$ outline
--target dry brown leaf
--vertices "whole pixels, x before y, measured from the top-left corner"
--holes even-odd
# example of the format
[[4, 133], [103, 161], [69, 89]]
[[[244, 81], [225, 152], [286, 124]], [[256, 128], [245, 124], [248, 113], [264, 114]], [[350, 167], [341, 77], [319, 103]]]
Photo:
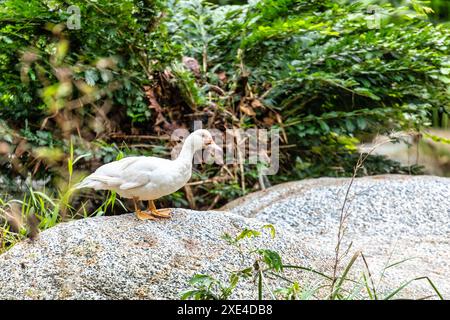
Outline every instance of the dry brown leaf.
[[17, 233], [18, 232], [24, 227], [24, 223], [22, 217], [21, 209], [19, 205], [16, 203], [12, 203], [9, 208], [9, 209], [5, 211], [5, 218], [11, 227], [12, 231]]
[[9, 154], [11, 150], [9, 144], [5, 142], [0, 142], [0, 154], [5, 155]]
[[240, 104], [240, 110], [244, 113], [249, 116], [255, 116], [256, 114], [251, 106], [248, 106], [244, 104]]
[[154, 91], [152, 88], [148, 86], [144, 86], [145, 93], [150, 103], [149, 107], [150, 109], [154, 109], [156, 112], [161, 113], [162, 111], [162, 109], [160, 105], [157, 101], [155, 96]]
[[268, 126], [272, 126], [275, 122], [274, 119], [269, 117], [267, 117], [263, 118], [263, 120], [264, 124]]
[[189, 185], [185, 185], [185, 191], [186, 197], [190, 206], [191, 209], [195, 209], [196, 208], [196, 204], [194, 194], [191, 187]]
[[228, 82], [227, 81], [227, 76], [225, 72], [221, 72], [217, 74], [220, 81], [224, 83]]
[[39, 235], [39, 220], [34, 213], [30, 213], [28, 217], [27, 216], [28, 232], [28, 237], [33, 241], [38, 239]]
[[163, 125], [166, 121], [165, 117], [161, 114], [163, 113], [158, 113], [157, 117], [155, 121], [155, 126], [159, 125], [163, 123]]
[[24, 139], [20, 141], [15, 150], [15, 156], [18, 158], [20, 158], [24, 153], [28, 151], [29, 147], [26, 140]]
[[251, 106], [254, 108], [259, 108], [263, 107], [263, 105], [258, 99], [254, 99], [251, 103]]

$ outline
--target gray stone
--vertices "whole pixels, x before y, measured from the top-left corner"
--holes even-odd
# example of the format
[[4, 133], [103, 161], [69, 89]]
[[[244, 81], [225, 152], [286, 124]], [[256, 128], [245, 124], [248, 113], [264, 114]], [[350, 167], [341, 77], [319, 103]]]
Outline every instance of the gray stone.
[[[354, 179], [344, 211], [348, 215], [343, 249], [352, 244], [350, 252], [361, 250], [367, 259], [371, 273], [378, 281], [381, 277], [380, 286], [395, 288], [416, 277], [428, 276], [446, 297], [450, 298], [450, 231], [450, 179], [431, 176], [417, 176], [386, 175]], [[334, 252], [337, 240], [337, 229], [350, 179], [320, 178], [282, 184], [263, 191], [257, 192], [229, 203], [223, 209], [262, 221], [275, 224], [279, 228], [299, 235], [303, 241], [310, 244], [314, 243], [325, 252]], [[414, 297], [433, 294], [428, 281], [423, 279], [408, 286], [405, 292]], [[383, 271], [386, 266], [406, 259], [409, 260]], [[364, 270], [363, 266], [359, 264], [355, 270]]]
[[[279, 252], [286, 263], [310, 267], [331, 275], [339, 218], [350, 179], [321, 178], [282, 184], [247, 196], [230, 203], [221, 211], [196, 211], [177, 209], [172, 220], [140, 221], [131, 214], [118, 216], [89, 218], [60, 224], [42, 233], [36, 242], [24, 241], [0, 256], [0, 299], [175, 299], [180, 297], [181, 292], [189, 288], [188, 281], [196, 273], [209, 274], [225, 281], [230, 270], [237, 270], [253, 262], [248, 259], [243, 261], [237, 250], [220, 238], [225, 232], [235, 236], [244, 228], [259, 229], [266, 223], [274, 223], [278, 234], [273, 241], [268, 234], [243, 243], [243, 249], [268, 248]], [[427, 176], [376, 176], [356, 179], [350, 190], [345, 211], [348, 215], [346, 234], [342, 245], [343, 251], [352, 244], [339, 269], [344, 268], [353, 253], [360, 250], [364, 253], [380, 297], [384, 297], [392, 290], [417, 277], [428, 276], [446, 298], [450, 297], [450, 283], [448, 279], [450, 268], [450, 179]], [[419, 298], [435, 294], [424, 279], [411, 283], [397, 297]], [[309, 272], [289, 271], [287, 276], [297, 279], [302, 287], [318, 285], [322, 279]], [[256, 298], [256, 285], [250, 279], [239, 286], [232, 298]], [[355, 280], [360, 279], [365, 267], [362, 260], [358, 259], [350, 275]], [[347, 286], [357, 296], [364, 288]], [[406, 259], [411, 259], [385, 270], [386, 266]], [[278, 282], [274, 287], [286, 284]]]
[[[41, 233], [39, 240], [33, 242], [27, 241], [18, 244], [0, 257], [0, 299], [179, 299], [181, 292], [189, 288], [188, 281], [195, 273], [210, 274], [222, 280], [227, 280], [227, 270], [238, 270], [243, 267], [242, 260], [237, 250], [221, 239], [224, 232], [234, 236], [245, 228], [260, 229], [263, 224], [255, 220], [228, 213], [210, 211], [200, 212], [177, 209], [172, 220], [138, 221], [133, 214], [116, 216], [89, 218], [60, 224]], [[252, 246], [276, 250], [282, 255], [286, 263], [298, 263], [309, 266], [312, 261], [320, 262], [320, 255], [297, 243], [297, 239], [288, 233], [279, 230], [276, 240], [272, 240], [268, 232], [255, 240], [243, 242], [244, 251]], [[233, 298], [256, 298], [255, 285], [248, 281], [239, 287]], [[251, 259], [243, 263], [251, 266]]]

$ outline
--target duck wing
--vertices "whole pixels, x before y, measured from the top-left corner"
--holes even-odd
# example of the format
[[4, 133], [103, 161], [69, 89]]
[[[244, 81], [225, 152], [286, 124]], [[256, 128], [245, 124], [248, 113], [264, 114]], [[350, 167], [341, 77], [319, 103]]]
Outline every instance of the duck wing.
[[88, 187], [96, 189], [119, 189], [126, 190], [142, 186], [150, 182], [151, 178], [151, 172], [157, 169], [160, 162], [159, 160], [168, 161], [168, 160], [151, 157], [140, 156], [138, 157], [128, 157], [104, 165], [98, 168], [95, 172], [84, 179], [76, 188], [83, 188]]
[[122, 190], [128, 190], [144, 186], [151, 182], [152, 180], [153, 173], [172, 163], [169, 160], [160, 158], [152, 157], [139, 157], [140, 159], [129, 164], [123, 171], [121, 175], [123, 183], [120, 184], [119, 189]]

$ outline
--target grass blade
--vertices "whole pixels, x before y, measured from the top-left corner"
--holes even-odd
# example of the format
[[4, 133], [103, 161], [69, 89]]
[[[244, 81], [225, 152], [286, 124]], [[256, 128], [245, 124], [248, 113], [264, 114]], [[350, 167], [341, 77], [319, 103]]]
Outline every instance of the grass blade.
[[358, 257], [361, 253], [360, 251], [357, 251], [352, 257], [350, 260], [337, 284], [337, 285], [330, 298], [333, 300], [336, 298], [345, 280], [347, 275], [351, 269], [354, 263]]
[[410, 284], [415, 281], [423, 280], [427, 280], [428, 282], [435, 292], [440, 299], [440, 300], [444, 300], [443, 296], [442, 295], [437, 288], [430, 278], [425, 276], [426, 277], [419, 277], [408, 281], [393, 291], [385, 297], [385, 300], [389, 300], [396, 295], [406, 287]]

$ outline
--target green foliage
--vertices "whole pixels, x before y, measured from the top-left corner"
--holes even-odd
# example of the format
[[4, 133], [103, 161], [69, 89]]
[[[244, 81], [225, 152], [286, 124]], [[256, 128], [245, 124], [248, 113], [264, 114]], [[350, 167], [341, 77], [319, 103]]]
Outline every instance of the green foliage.
[[61, 222], [73, 219], [104, 215], [107, 211], [114, 211], [116, 206], [119, 206], [126, 210], [123, 203], [117, 198], [115, 192], [109, 192], [105, 200], [98, 205], [96, 209], [92, 211], [88, 210], [87, 201], [73, 205], [73, 196], [75, 192], [73, 170], [75, 164], [81, 159], [88, 156], [88, 154], [82, 155], [74, 158], [74, 151], [73, 144], [70, 144], [70, 152], [67, 162], [67, 174], [66, 178], [59, 181], [56, 190], [46, 190], [44, 187], [41, 192], [37, 190], [29, 180], [25, 185], [26, 189], [22, 191], [22, 199], [19, 200], [8, 195], [0, 195], [0, 254], [18, 241], [27, 238], [34, 239], [40, 231], [50, 228]]
[[[148, 121], [152, 115], [143, 86], [155, 84], [154, 75], [161, 71], [179, 55], [178, 49], [171, 45], [165, 27], [161, 24], [163, 1], [158, 0], [92, 1], [52, 1], [22, 0], [16, 1], [4, 0], [0, 8], [0, 108], [0, 130], [9, 131], [9, 142], [0, 136], [0, 141], [10, 144], [10, 158], [15, 156], [17, 164], [0, 159], [0, 171], [11, 186], [16, 184], [18, 175], [23, 181], [31, 174], [34, 180], [50, 179], [49, 192], [57, 189], [55, 180], [64, 176], [63, 159], [70, 149], [70, 142], [74, 140], [76, 156], [89, 153], [78, 165], [77, 169], [95, 166], [100, 162], [109, 162], [115, 159], [120, 150], [107, 136], [117, 128], [130, 131], [135, 125]], [[70, 5], [80, 9], [80, 29], [71, 29], [67, 24], [73, 13], [68, 11]], [[18, 189], [26, 190], [23, 185], [8, 189], [13, 192]]]
[[222, 238], [229, 244], [235, 247], [241, 255], [243, 261], [250, 259], [251, 264], [231, 273], [227, 284], [209, 275], [195, 274], [188, 283], [195, 288], [184, 292], [181, 297], [183, 299], [208, 300], [224, 300], [229, 298], [241, 280], [255, 279], [258, 284], [258, 298], [263, 299], [263, 286], [268, 287], [265, 279], [268, 274], [278, 274], [283, 271], [283, 265], [281, 257], [278, 253], [272, 250], [260, 248], [244, 249], [242, 243], [245, 239], [250, 240], [253, 238], [261, 236], [264, 229], [269, 230], [270, 237], [275, 238], [275, 229], [273, 225], [264, 225], [260, 231], [247, 228], [234, 237], [228, 234], [224, 234]]
[[[427, 20], [428, 3], [416, 0], [410, 8], [391, 6], [388, 1], [274, 0], [252, 1], [248, 4], [219, 6], [205, 1], [166, 0], [82, 1], [70, 2], [80, 8], [81, 29], [68, 29], [65, 24], [70, 17], [66, 1], [4, 0], [0, 9], [0, 118], [0, 131], [6, 133], [0, 141], [9, 144], [9, 156], [0, 158], [0, 171], [9, 175], [4, 179], [11, 190], [27, 191], [26, 185], [17, 186], [16, 176], [38, 180], [48, 179], [50, 191], [57, 192], [58, 180], [68, 178], [64, 171], [71, 141], [74, 145], [74, 158], [86, 154], [72, 170], [93, 170], [102, 163], [113, 161], [119, 155], [153, 155], [167, 157], [172, 144], [166, 139], [177, 127], [191, 128], [193, 120], [200, 120], [209, 128], [277, 128], [281, 130], [280, 171], [276, 176], [262, 177], [257, 167], [246, 163], [241, 167], [201, 165], [193, 180], [209, 181], [193, 185], [190, 197], [182, 190], [166, 198], [164, 204], [197, 208], [215, 207], [266, 184], [320, 176], [350, 176], [357, 157], [357, 145], [372, 138], [375, 134], [407, 129], [420, 129], [433, 123], [446, 127], [449, 104], [449, 30], [444, 24], [436, 25]], [[419, 173], [420, 167], [406, 168], [380, 157], [370, 156], [359, 174], [398, 173]], [[379, 29], [370, 27], [371, 17], [366, 11], [370, 3], [378, 3], [382, 14]], [[88, 209], [95, 211], [102, 202], [97, 196]], [[82, 197], [73, 199], [76, 204], [84, 201]]]
[[426, 15], [434, 21], [441, 22], [450, 22], [450, 3], [446, 0], [411, 0], [413, 1], [405, 0], [380, 0], [376, 2], [384, 3], [389, 2], [396, 6], [402, 6], [409, 7], [422, 14]]
[[[334, 169], [338, 163], [348, 160], [355, 151], [355, 146], [366, 132], [386, 133], [392, 130], [417, 129], [430, 125], [431, 110], [449, 105], [448, 84], [450, 80], [447, 73], [449, 45], [448, 29], [443, 26], [435, 26], [423, 19], [422, 12], [414, 13], [385, 4], [381, 6], [383, 18], [379, 29], [372, 29], [369, 23], [371, 18], [365, 12], [366, 7], [357, 2], [349, 4], [344, 1], [274, 1], [264, 0], [252, 5], [236, 7], [217, 7], [198, 1], [173, 1], [172, 14], [168, 27], [175, 41], [183, 45], [185, 54], [203, 62], [205, 95], [217, 105], [230, 110], [240, 110], [239, 126], [279, 126], [286, 134], [287, 144], [296, 144], [295, 148], [288, 150], [281, 170], [291, 173], [294, 160], [309, 164], [318, 175], [342, 175]], [[214, 86], [220, 86], [225, 94], [220, 95]], [[235, 123], [237, 119], [227, 119], [227, 123]], [[278, 114], [283, 122], [273, 120]], [[424, 8], [417, 2], [416, 9]], [[253, 100], [261, 102], [252, 105]]]
[[192, 299], [197, 300], [224, 300], [228, 299], [230, 295], [236, 286], [239, 278], [235, 273], [230, 278], [230, 283], [224, 287], [224, 284], [218, 280], [208, 275], [196, 274], [190, 279], [189, 284], [195, 288], [194, 290], [190, 290], [183, 293], [181, 297], [182, 300]]
[[438, 20], [442, 22], [450, 22], [450, 4], [448, 1], [444, 0], [431, 0], [430, 6], [431, 6], [434, 12], [434, 13], [433, 17]]
[[[120, 1], [73, 1], [69, 4], [80, 8], [81, 29], [66, 29], [66, 23], [70, 16], [67, 1], [21, 1], [4, 1], [0, 10], [0, 71], [0, 116], [5, 117], [13, 116], [17, 120], [24, 118], [36, 122], [46, 114], [41, 112], [51, 108], [49, 96], [55, 93], [74, 99], [86, 93], [83, 89], [68, 87], [66, 91], [56, 81], [62, 79], [48, 67], [70, 67], [70, 75], [73, 81], [85, 81], [86, 85], [98, 91], [112, 83], [119, 89], [108, 93], [116, 104], [126, 107], [128, 115], [135, 121], [143, 121], [149, 117], [142, 86], [150, 81], [149, 76], [155, 68], [159, 69], [176, 54], [165, 39], [165, 33], [158, 23], [162, 3], [158, 0], [136, 1], [132, 0]], [[42, 77], [48, 77], [48, 84], [42, 83]]]

